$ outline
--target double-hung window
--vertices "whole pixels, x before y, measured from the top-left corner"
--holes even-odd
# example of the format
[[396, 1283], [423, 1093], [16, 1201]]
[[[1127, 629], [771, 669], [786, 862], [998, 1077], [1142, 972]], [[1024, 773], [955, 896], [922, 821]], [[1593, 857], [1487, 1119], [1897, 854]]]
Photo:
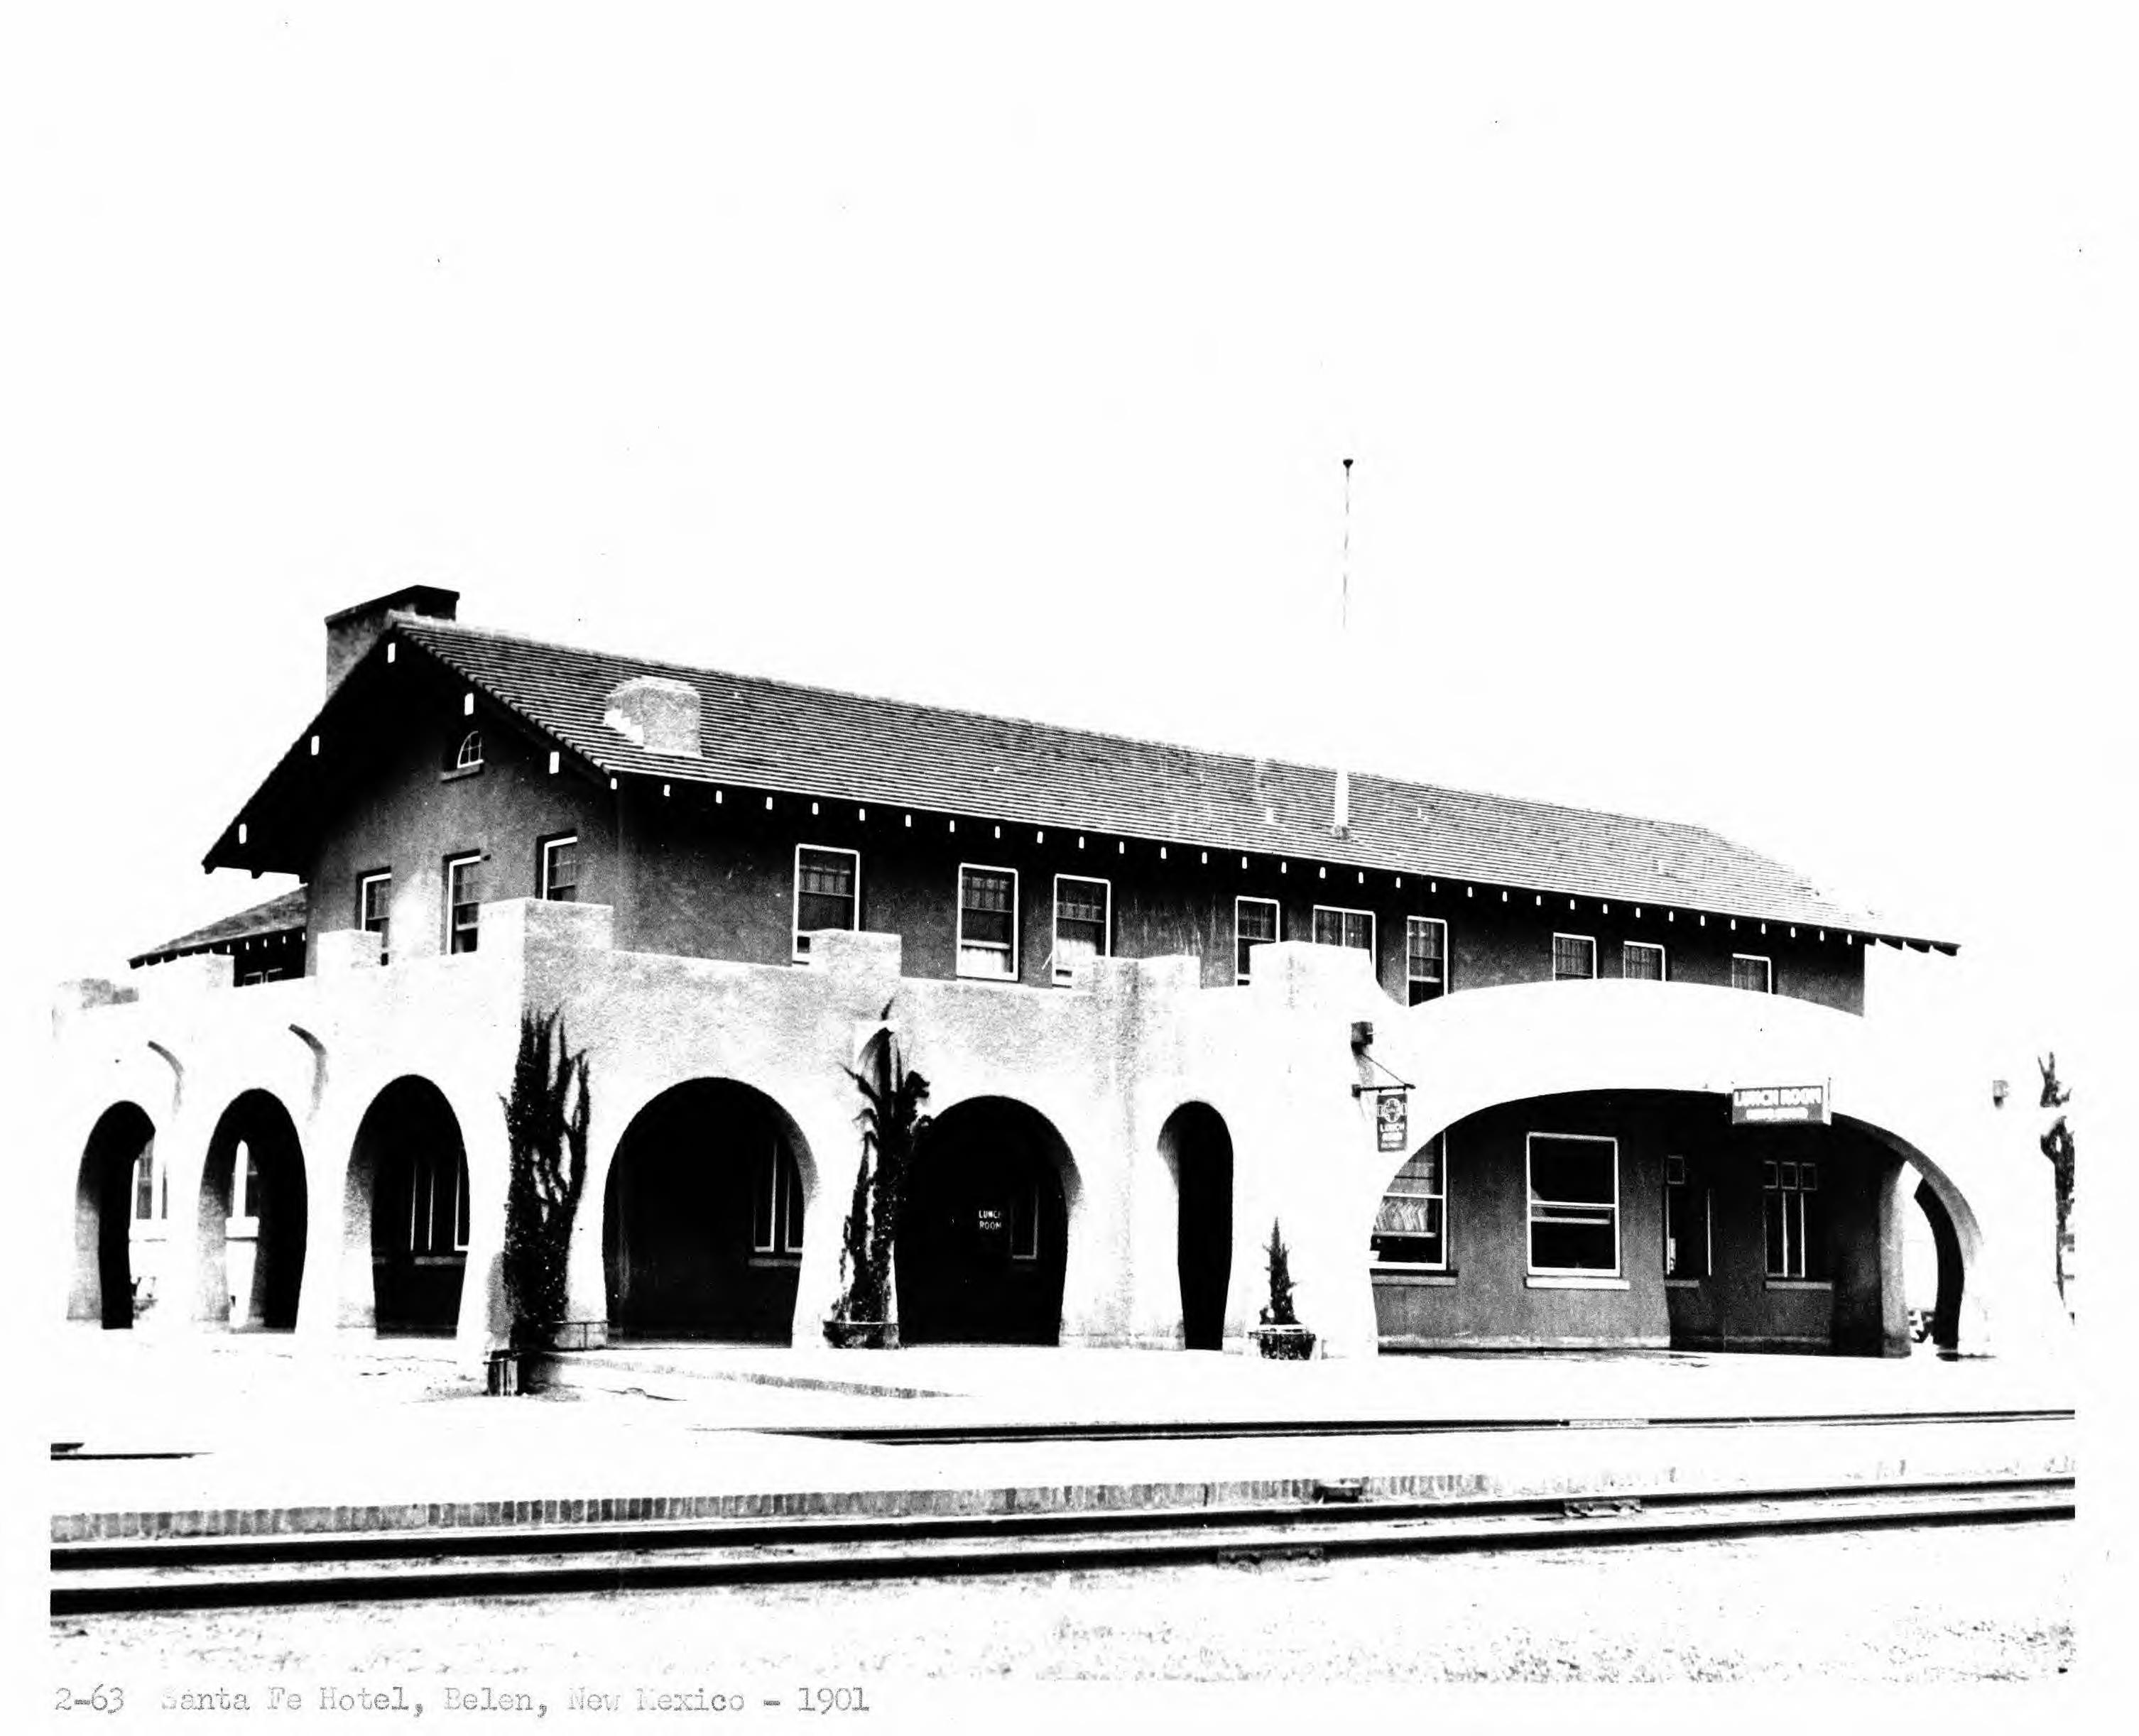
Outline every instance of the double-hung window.
[[133, 1218], [138, 1221], [151, 1221], [158, 1216], [168, 1215], [167, 1191], [162, 1214], [158, 1211], [158, 1182], [163, 1179], [162, 1171], [155, 1161], [153, 1142], [135, 1158], [133, 1173]]
[[1374, 952], [1374, 918], [1372, 912], [1339, 907], [1316, 906], [1312, 910], [1314, 942], [1363, 951], [1372, 958]]
[[1277, 900], [1249, 897], [1236, 897], [1236, 983], [1244, 984], [1250, 980], [1252, 948], [1277, 941], [1280, 937], [1280, 907]]
[[1593, 979], [1596, 976], [1596, 943], [1593, 936], [1559, 933], [1553, 935], [1553, 977], [1554, 981]]
[[359, 888], [359, 925], [365, 931], [379, 936], [380, 965], [387, 963], [389, 945], [392, 878], [390, 873], [382, 872], [361, 876]]
[[773, 1139], [754, 1173], [752, 1214], [754, 1254], [776, 1259], [798, 1258], [803, 1249], [804, 1197], [797, 1163], [784, 1141]]
[[427, 1147], [419, 1150], [412, 1165], [408, 1239], [409, 1249], [416, 1255], [444, 1255], [466, 1252], [468, 1245], [469, 1203], [467, 1169], [463, 1153]]
[[1769, 994], [1773, 990], [1773, 972], [1771, 961], [1766, 956], [1740, 954], [1734, 954], [1731, 961], [1731, 985], [1732, 988]]
[[1389, 1182], [1378, 1207], [1370, 1241], [1371, 1258], [1377, 1264], [1442, 1269], [1446, 1267], [1445, 1137], [1438, 1135], [1407, 1158]]
[[556, 902], [575, 902], [577, 889], [577, 836], [568, 835], [544, 842], [541, 853], [541, 886], [542, 899]]
[[1772, 1279], [1819, 1279], [1826, 1276], [1821, 1253], [1821, 1215], [1818, 1209], [1818, 1172], [1815, 1161], [1770, 1161], [1762, 1165], [1766, 1249], [1766, 1275]]
[[1408, 1004], [1415, 1005], [1439, 997], [1448, 990], [1447, 924], [1442, 919], [1412, 917], [1407, 920], [1407, 968]]
[[1014, 869], [961, 864], [957, 947], [957, 971], [962, 976], [1014, 980], [1016, 977], [1017, 875]]
[[792, 945], [792, 957], [805, 961], [810, 956], [810, 935], [814, 932], [827, 930], [854, 931], [859, 928], [859, 853], [850, 849], [798, 844], [795, 859]]
[[1055, 882], [1055, 892], [1053, 980], [1059, 985], [1070, 985], [1078, 980], [1092, 961], [1109, 955], [1110, 886], [1106, 880], [1057, 874]]
[[1681, 1155], [1666, 1157], [1664, 1275], [1669, 1280], [1696, 1280], [1711, 1276], [1712, 1257], [1712, 1198], [1705, 1178]]
[[1530, 1133], [1526, 1139], [1530, 1271], [1533, 1275], [1616, 1275], [1619, 1267], [1617, 1141], [1603, 1136]]
[[448, 952], [454, 954], [473, 952], [477, 949], [482, 858], [478, 853], [448, 858], [446, 866]]
[[1622, 946], [1622, 975], [1625, 979], [1657, 981], [1666, 980], [1666, 951], [1661, 944], [1626, 940]]

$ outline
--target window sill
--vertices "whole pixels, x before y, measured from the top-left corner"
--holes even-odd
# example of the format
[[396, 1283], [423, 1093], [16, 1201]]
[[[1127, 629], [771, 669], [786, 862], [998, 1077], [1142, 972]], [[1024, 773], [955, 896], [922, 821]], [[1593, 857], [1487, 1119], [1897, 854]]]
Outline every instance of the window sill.
[[1453, 1269], [1422, 1269], [1398, 1264], [1375, 1264], [1370, 1268], [1374, 1284], [1391, 1287], [1455, 1287], [1458, 1274]]
[[752, 1269], [795, 1269], [799, 1267], [801, 1257], [799, 1253], [783, 1254], [763, 1253], [754, 1253], [747, 1259], [746, 1264]]
[[445, 769], [440, 772], [440, 782], [457, 781], [480, 775], [485, 767], [480, 763], [472, 765]]
[[1664, 1281], [1667, 1289], [1691, 1289], [1699, 1288], [1708, 1280], [1701, 1278], [1675, 1278], [1667, 1277]]
[[984, 973], [962, 970], [957, 972], [956, 980], [1001, 985], [1016, 985], [1018, 979], [1014, 974]]
[[1534, 1274], [1525, 1275], [1525, 1287], [1530, 1289], [1626, 1290], [1630, 1289], [1630, 1281], [1623, 1277], [1607, 1274]]
[[1765, 1287], [1768, 1291], [1823, 1293], [1831, 1293], [1833, 1287], [1832, 1280], [1769, 1277], [1765, 1279]]

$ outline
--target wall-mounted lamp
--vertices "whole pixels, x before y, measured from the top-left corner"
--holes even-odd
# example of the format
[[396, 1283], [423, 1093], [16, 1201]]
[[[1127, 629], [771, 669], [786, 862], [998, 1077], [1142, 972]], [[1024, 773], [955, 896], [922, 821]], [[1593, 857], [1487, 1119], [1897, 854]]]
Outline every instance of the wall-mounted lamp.
[[2002, 1108], [2009, 1093], [2009, 1083], [2002, 1078], [1992, 1080], [1991, 1093], [1995, 1107]]

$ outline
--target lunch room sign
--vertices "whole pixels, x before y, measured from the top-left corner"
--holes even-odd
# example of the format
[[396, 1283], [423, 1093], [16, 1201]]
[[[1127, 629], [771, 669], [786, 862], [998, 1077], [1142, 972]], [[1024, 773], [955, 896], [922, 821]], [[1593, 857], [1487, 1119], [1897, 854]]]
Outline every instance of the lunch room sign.
[[1828, 1083], [1796, 1085], [1736, 1087], [1732, 1089], [1732, 1124], [1829, 1123], [1831, 1119], [1830, 1088]]

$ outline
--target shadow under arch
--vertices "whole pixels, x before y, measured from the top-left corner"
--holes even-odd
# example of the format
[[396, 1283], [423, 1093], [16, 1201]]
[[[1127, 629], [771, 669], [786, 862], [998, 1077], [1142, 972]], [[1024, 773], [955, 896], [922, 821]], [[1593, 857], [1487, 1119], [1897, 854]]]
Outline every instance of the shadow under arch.
[[[1980, 1225], [1967, 1199], [1945, 1170], [1910, 1141], [1877, 1123], [1838, 1113], [1835, 1124], [1852, 1127], [1914, 1169], [1920, 1180], [1912, 1194], [1930, 1224], [1939, 1262], [1938, 1286], [1930, 1336], [1942, 1352], [1958, 1355], [1964, 1350], [1964, 1301], [1975, 1273], [1982, 1245]], [[1891, 1279], [1897, 1291], [1896, 1309], [1904, 1309], [1899, 1293], [1903, 1278], [1897, 1270]]]
[[369, 1266], [368, 1308], [360, 1300], [345, 1318], [345, 1324], [371, 1325], [379, 1335], [451, 1335], [458, 1328], [469, 1235], [469, 1190], [465, 1148], [457, 1115], [440, 1087], [422, 1075], [404, 1074], [383, 1087], [366, 1109], [355, 1135], [344, 1191], [345, 1259]]
[[203, 1172], [196, 1229], [198, 1318], [237, 1328], [289, 1330], [296, 1326], [305, 1268], [308, 1216], [307, 1181], [301, 1140], [294, 1121], [284, 1104], [270, 1091], [257, 1088], [243, 1092], [224, 1109], [210, 1140]]
[[132, 1101], [122, 1101], [103, 1110], [86, 1141], [77, 1176], [75, 1220], [75, 1255], [67, 1318], [96, 1322], [108, 1329], [131, 1328], [135, 1319], [134, 1283], [130, 1246], [139, 1165], [148, 1164], [153, 1177], [154, 1125], [148, 1113]]
[[1222, 1115], [1208, 1103], [1195, 1100], [1182, 1103], [1168, 1116], [1158, 1135], [1158, 1152], [1174, 1181], [1177, 1207], [1176, 1263], [1180, 1290], [1183, 1347], [1191, 1350], [1218, 1350], [1223, 1347], [1226, 1310], [1232, 1263], [1234, 1152], [1230, 1132]]
[[1059, 1343], [1070, 1228], [1078, 1208], [1081, 1185], [1066, 1141], [1045, 1114], [1015, 1098], [985, 1096], [964, 1099], [934, 1118], [917, 1152], [899, 1224], [895, 1275], [901, 1342]]
[[805, 1225], [815, 1205], [817, 1174], [810, 1147], [794, 1117], [768, 1093], [735, 1078], [707, 1077], [672, 1085], [641, 1106], [625, 1128], [609, 1162], [603, 1191], [603, 1259], [609, 1333], [614, 1337], [676, 1337], [785, 1343], [791, 1342]]

